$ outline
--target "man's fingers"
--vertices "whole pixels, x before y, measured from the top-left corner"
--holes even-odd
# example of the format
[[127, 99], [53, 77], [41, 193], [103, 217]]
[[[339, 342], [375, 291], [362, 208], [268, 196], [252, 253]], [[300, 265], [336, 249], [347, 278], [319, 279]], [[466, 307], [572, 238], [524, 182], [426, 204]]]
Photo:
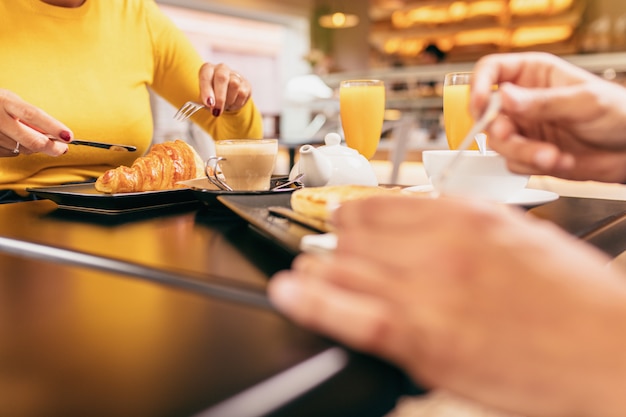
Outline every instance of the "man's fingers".
[[583, 85], [575, 85], [563, 87], [539, 88], [526, 88], [507, 83], [500, 85], [503, 103], [502, 111], [506, 114], [538, 123], [542, 123], [555, 121], [564, 122], [579, 123], [596, 118], [596, 114], [580, 104], [594, 102], [594, 94]]
[[289, 272], [281, 272], [273, 277], [268, 286], [268, 292], [270, 299], [275, 306], [297, 322], [315, 331], [322, 332], [330, 337], [357, 349], [384, 355], [384, 344], [390, 342], [390, 331], [393, 326], [393, 315], [390, 310], [390, 306], [379, 298], [348, 291], [335, 286], [325, 281], [307, 280], [299, 279], [295, 273]]

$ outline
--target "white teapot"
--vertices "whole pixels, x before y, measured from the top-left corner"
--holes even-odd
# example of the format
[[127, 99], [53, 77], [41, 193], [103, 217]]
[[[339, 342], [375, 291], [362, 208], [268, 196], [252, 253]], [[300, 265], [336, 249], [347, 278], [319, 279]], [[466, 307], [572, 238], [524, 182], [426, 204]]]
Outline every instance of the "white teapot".
[[292, 169], [289, 176], [290, 180], [295, 179], [299, 174], [303, 174], [301, 181], [306, 187], [316, 187], [332, 185], [358, 185], [377, 186], [378, 182], [374, 171], [368, 160], [354, 149], [340, 145], [341, 141], [340, 135], [336, 133], [328, 133], [325, 138], [325, 146], [315, 147], [311, 145], [303, 145], [299, 151], [299, 160]]

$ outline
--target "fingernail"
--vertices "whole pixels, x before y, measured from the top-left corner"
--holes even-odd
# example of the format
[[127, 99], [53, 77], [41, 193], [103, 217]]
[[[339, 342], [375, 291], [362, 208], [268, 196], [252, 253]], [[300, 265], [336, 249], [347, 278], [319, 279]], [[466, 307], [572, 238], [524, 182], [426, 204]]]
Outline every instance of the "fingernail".
[[218, 117], [220, 116], [221, 112], [221, 110], [216, 108], [212, 111], [213, 116]]
[[207, 106], [209, 107], [213, 107], [215, 104], [215, 99], [213, 97], [209, 97], [207, 100]]
[[66, 148], [64, 152], [63, 151], [63, 155], [68, 153], [69, 149], [70, 148]]
[[67, 142], [71, 141], [71, 136], [70, 132], [66, 131], [62, 131], [59, 135], [59, 137], [63, 140]]
[[289, 278], [280, 278], [270, 283], [271, 288], [270, 295], [271, 300], [278, 308], [285, 309], [298, 302], [301, 293], [299, 284], [293, 279]]

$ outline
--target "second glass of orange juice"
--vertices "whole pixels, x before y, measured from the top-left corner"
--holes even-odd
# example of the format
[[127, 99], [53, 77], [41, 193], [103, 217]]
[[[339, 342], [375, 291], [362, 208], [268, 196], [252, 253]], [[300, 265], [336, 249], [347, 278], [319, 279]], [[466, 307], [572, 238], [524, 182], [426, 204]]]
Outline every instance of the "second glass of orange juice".
[[383, 81], [377, 80], [347, 80], [340, 83], [340, 115], [346, 143], [351, 148], [355, 149], [368, 159], [374, 156], [379, 143], [384, 119], [385, 105], [385, 87]]
[[[474, 123], [469, 111], [471, 72], [457, 72], [446, 74], [444, 81], [443, 96], [443, 111], [445, 132], [450, 149], [457, 149]], [[477, 143], [473, 143], [469, 149], [478, 149]]]

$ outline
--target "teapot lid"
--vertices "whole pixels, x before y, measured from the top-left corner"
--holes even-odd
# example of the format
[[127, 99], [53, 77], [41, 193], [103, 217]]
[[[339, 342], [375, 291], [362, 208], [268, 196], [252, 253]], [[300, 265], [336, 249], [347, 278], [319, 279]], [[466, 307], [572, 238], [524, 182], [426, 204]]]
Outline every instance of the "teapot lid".
[[317, 148], [325, 153], [334, 155], [339, 156], [351, 156], [360, 155], [358, 151], [347, 146], [341, 146], [341, 136], [337, 133], [331, 132], [326, 135], [324, 139], [325, 145], [319, 148]]

